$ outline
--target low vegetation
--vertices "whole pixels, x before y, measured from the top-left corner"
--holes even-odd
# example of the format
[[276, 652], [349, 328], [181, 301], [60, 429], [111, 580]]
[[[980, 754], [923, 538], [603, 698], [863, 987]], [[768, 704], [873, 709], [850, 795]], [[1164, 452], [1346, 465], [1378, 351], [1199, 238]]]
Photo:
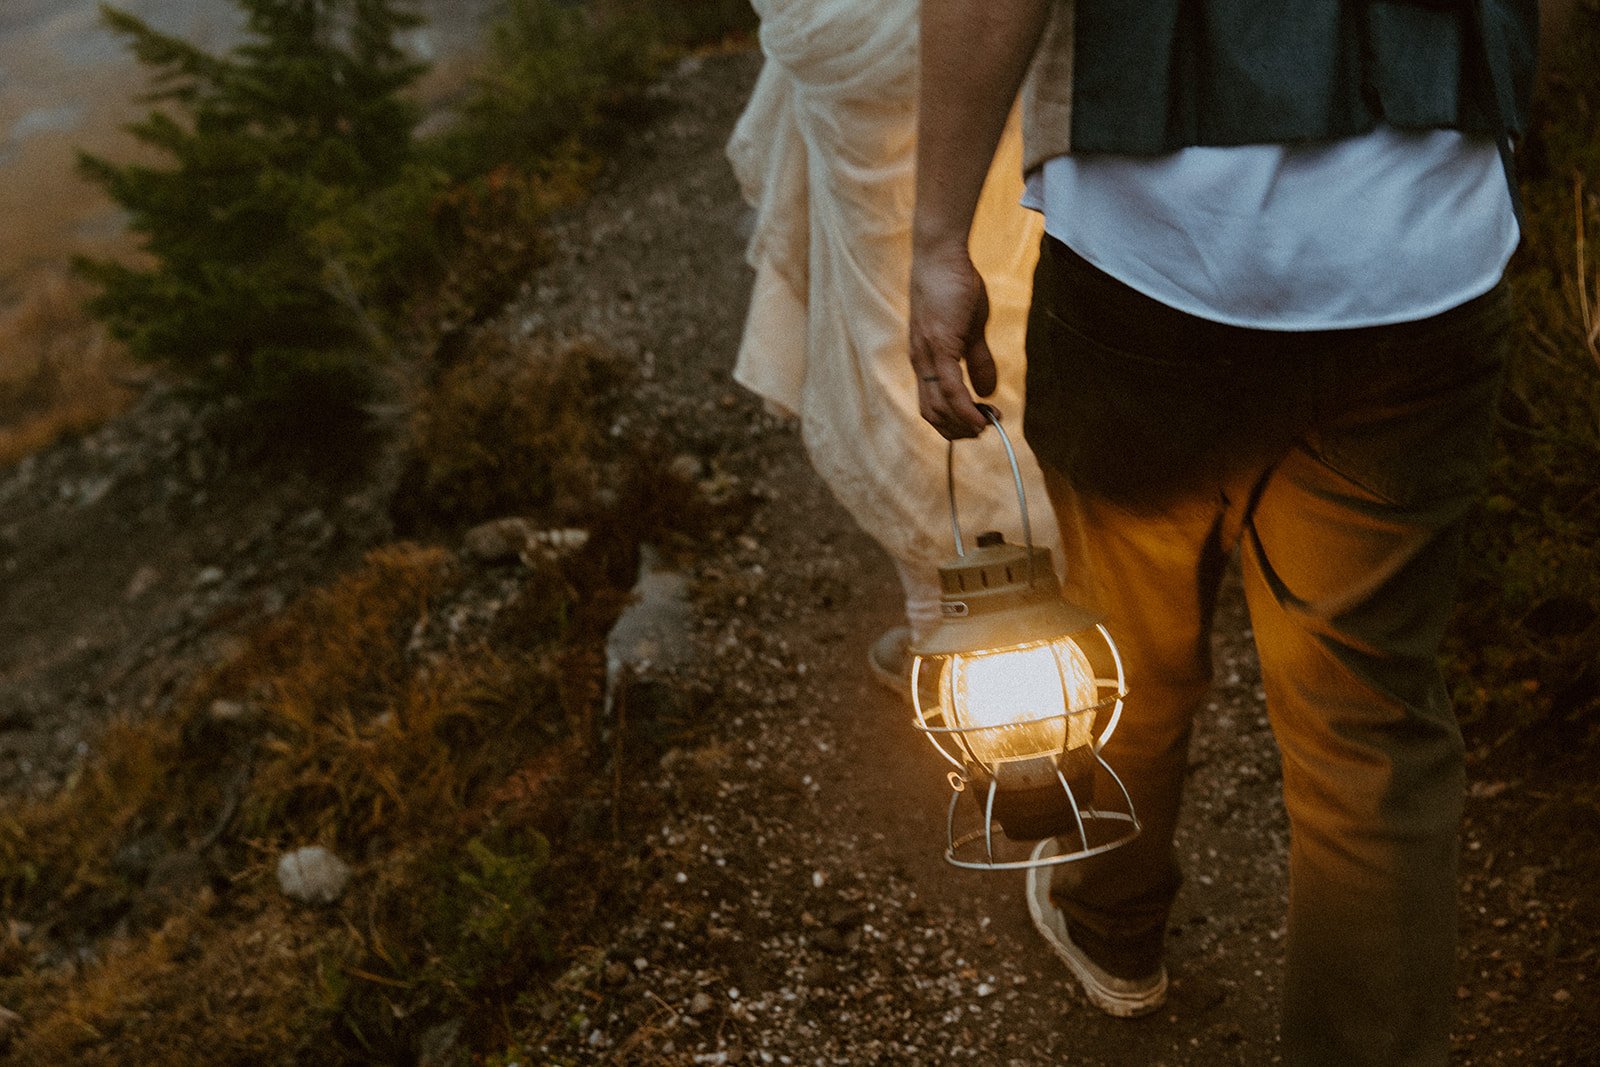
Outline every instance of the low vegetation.
[[[595, 533], [581, 551], [531, 556], [520, 566], [484, 568], [440, 548], [405, 541], [373, 549], [363, 563], [264, 622], [226, 658], [191, 679], [165, 714], [113, 718], [93, 744], [93, 754], [60, 793], [0, 813], [0, 1004], [20, 1013], [24, 1026], [0, 1039], [7, 1063], [132, 1065], [383, 1064], [409, 1062], [431, 1048], [435, 1063], [465, 1063], [550, 1024], [540, 1011], [548, 984], [601, 938], [600, 926], [640, 885], [614, 876], [629, 851], [618, 844], [647, 815], [614, 791], [693, 725], [675, 700], [630, 704], [627, 746], [607, 723], [604, 638], [628, 594], [642, 537], [669, 546], [711, 513], [682, 505], [695, 491], [669, 475], [638, 468], [614, 498], [579, 516]], [[315, 843], [347, 859], [358, 874], [336, 905], [297, 905], [280, 893], [275, 864], [285, 850]], [[578, 470], [582, 455], [555, 459]]]
[[[0, 906], [15, 920], [72, 932], [94, 948], [89, 963], [0, 971], [0, 1001], [22, 1006], [29, 1024], [6, 1060], [18, 1064], [240, 1064], [274, 1062], [401, 1062], [440, 1025], [471, 1023], [471, 1033], [489, 1040], [515, 1018], [517, 997], [565, 941], [566, 929], [548, 919], [547, 908], [570, 905], [571, 890], [552, 878], [548, 830], [594, 786], [571, 774], [587, 762], [598, 620], [575, 610], [575, 572], [544, 564], [521, 579], [495, 626], [461, 644], [451, 640], [449, 618], [472, 578], [440, 550], [399, 543], [373, 552], [362, 567], [293, 605], [193, 687], [167, 717], [111, 724], [78, 779], [57, 797], [0, 819]], [[276, 889], [273, 861], [285, 846], [319, 842], [356, 861], [362, 875], [335, 911], [292, 905]]]
[[[577, 5], [550, 0], [510, 0], [491, 32], [485, 63], [451, 123], [428, 139], [414, 135], [421, 115], [410, 92], [423, 70], [397, 43], [419, 20], [398, 0], [235, 0], [247, 15], [248, 40], [225, 54], [211, 54], [120, 9], [105, 7], [105, 18], [151, 72], [153, 110], [131, 130], [158, 161], [121, 163], [84, 153], [80, 169], [125, 209], [146, 255], [143, 262], [79, 259], [76, 270], [97, 288], [87, 305], [135, 358], [176, 370], [190, 385], [247, 402], [236, 424], [277, 436], [288, 419], [301, 433], [356, 421], [395, 360], [412, 358], [438, 334], [449, 340], [503, 304], [537, 264], [537, 229], [545, 213], [579, 195], [597, 167], [600, 147], [648, 111], [642, 90], [669, 57], [750, 20], [742, 5], [620, 0]], [[527, 236], [506, 245], [519, 226]]]
[[1451, 647], [1451, 665], [1458, 705], [1470, 731], [1482, 744], [1500, 745], [1514, 740], [1536, 748], [1571, 749], [1594, 741], [1600, 728], [1600, 399], [1600, 71], [1592, 61], [1600, 51], [1600, 5], [1582, 2], [1544, 89], [1537, 126], [1524, 150], [1524, 194], [1528, 233], [1509, 274], [1521, 320], [1498, 422], [1500, 449], [1487, 506], [1469, 545], [1464, 593]]
[[[140, 131], [167, 156], [167, 168], [84, 162], [129, 208], [153, 255], [144, 265], [82, 264], [99, 291], [93, 305], [138, 357], [183, 375], [197, 389], [236, 396], [254, 427], [361, 420], [363, 405], [387, 388], [407, 403], [386, 442], [406, 471], [394, 508], [400, 527], [451, 544], [470, 523], [515, 514], [540, 527], [579, 525], [593, 532], [582, 549], [491, 567], [417, 539], [374, 547], [361, 565], [287, 606], [156, 707], [114, 715], [58, 794], [0, 807], [0, 1059], [23, 1066], [479, 1063], [553, 1021], [541, 1014], [541, 990], [587, 952], [626, 890], [593, 874], [617, 867], [616, 838], [626, 822], [613, 789], [622, 765], [653, 761], [680, 728], [673, 700], [631, 707], [629, 748], [604, 727], [605, 637], [634, 580], [641, 538], [667, 545], [716, 518], [656, 457], [622, 448], [605, 433], [630, 371], [594, 341], [508, 340], [488, 323], [539, 267], [544, 215], [583, 194], [605, 142], [647, 111], [643, 87], [680, 50], [749, 23], [743, 4], [511, 1], [459, 123], [434, 139], [416, 140], [403, 91], [416, 71], [390, 44], [405, 23], [397, 4], [248, 0], [256, 41], [224, 57], [208, 56], [115, 12], [109, 16], [159, 74], [158, 102], [176, 117], [151, 116]], [[275, 864], [285, 848], [323, 844], [357, 871], [337, 904], [295, 904], [279, 890]]]
[[406, 526], [482, 521], [506, 514], [538, 512], [565, 524], [577, 521], [603, 484], [616, 481], [618, 450], [607, 432], [613, 408], [625, 393], [631, 370], [588, 340], [557, 345], [535, 339], [516, 346], [500, 337], [484, 336], [456, 364], [443, 370], [429, 392], [429, 402], [415, 412], [413, 459], [397, 504]]
[[127, 369], [101, 330], [82, 313], [83, 283], [41, 272], [17, 304], [0, 312], [0, 470], [58, 441], [90, 429], [122, 409], [126, 396], [116, 377]]

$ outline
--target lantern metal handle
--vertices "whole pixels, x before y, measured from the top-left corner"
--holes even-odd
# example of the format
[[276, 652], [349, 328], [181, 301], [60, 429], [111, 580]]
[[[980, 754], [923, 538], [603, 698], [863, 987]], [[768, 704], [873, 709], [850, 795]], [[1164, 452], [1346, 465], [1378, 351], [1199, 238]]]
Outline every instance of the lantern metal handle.
[[[978, 403], [976, 407], [998, 434], [1007, 455], [1019, 504], [1022, 533], [1027, 552], [1030, 586], [1034, 582], [1036, 575], [1035, 549], [1023, 479], [1014, 448], [1008, 435], [1001, 425], [1001, 413], [988, 403]], [[954, 471], [954, 439], [947, 442], [947, 490], [955, 548], [959, 557], [965, 557], [964, 538], [959, 518]]]

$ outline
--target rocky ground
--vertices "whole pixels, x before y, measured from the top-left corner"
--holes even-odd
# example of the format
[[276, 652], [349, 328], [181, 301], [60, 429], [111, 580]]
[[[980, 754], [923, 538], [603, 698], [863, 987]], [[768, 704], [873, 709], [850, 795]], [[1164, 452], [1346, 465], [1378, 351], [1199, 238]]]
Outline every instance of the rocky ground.
[[[553, 987], [544, 1027], [526, 1035], [523, 1063], [700, 1063], [1263, 1064], [1275, 1062], [1275, 1006], [1281, 969], [1287, 830], [1247, 623], [1235, 591], [1218, 618], [1216, 694], [1199, 724], [1180, 846], [1189, 875], [1173, 919], [1170, 1003], [1149, 1019], [1115, 1022], [1088, 1008], [1029, 926], [1019, 876], [959, 872], [943, 864], [944, 765], [911, 726], [907, 709], [873, 683], [863, 659], [867, 643], [895, 620], [898, 592], [887, 558], [853, 526], [811, 472], [795, 434], [729, 381], [748, 282], [741, 255], [747, 220], [720, 150], [759, 64], [751, 53], [694, 59], [659, 86], [665, 115], [622, 151], [591, 201], [557, 222], [554, 261], [498, 323], [506, 332], [593, 336], [639, 365], [641, 381], [611, 433], [659, 439], [707, 492], [752, 501], [747, 521], [682, 553], [693, 624], [631, 693], [654, 691], [686, 703], [695, 726], [645, 772], [617, 782], [616, 870], [594, 872], [639, 888], [614, 918], [573, 917], [590, 941]], [[0, 788], [47, 791], [72, 767], [89, 725], [109, 707], [161, 708], [171, 678], [387, 531], [381, 471], [336, 484], [211, 470], [176, 399], [156, 392], [129, 417], [0, 477]], [[1509, 743], [1474, 748], [1467, 832], [1458, 1057], [1460, 1063], [1600, 1063], [1600, 980], [1596, 980], [1594, 794], [1567, 788], [1594, 757], [1569, 752], [1567, 762]], [[625, 718], [609, 728], [618, 747], [635, 736]]]
[[218, 412], [196, 409], [168, 386], [153, 385], [128, 413], [78, 441], [27, 458], [0, 476], [0, 791], [39, 793], [51, 791], [82, 751], [84, 732], [112, 709], [158, 715], [170, 707], [176, 685], [201, 663], [212, 662], [250, 625], [284, 607], [295, 595], [348, 564], [387, 530], [384, 494], [368, 472], [355, 472], [332, 458], [318, 470], [235, 469], [203, 429]]

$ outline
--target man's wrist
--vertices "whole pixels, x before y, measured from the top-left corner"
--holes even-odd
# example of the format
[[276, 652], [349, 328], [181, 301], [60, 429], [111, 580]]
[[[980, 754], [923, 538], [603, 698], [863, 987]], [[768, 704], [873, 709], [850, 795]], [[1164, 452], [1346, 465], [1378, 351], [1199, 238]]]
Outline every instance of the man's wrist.
[[920, 260], [937, 260], [967, 257], [970, 223], [962, 226], [941, 221], [917, 222], [913, 224], [912, 249], [914, 258]]

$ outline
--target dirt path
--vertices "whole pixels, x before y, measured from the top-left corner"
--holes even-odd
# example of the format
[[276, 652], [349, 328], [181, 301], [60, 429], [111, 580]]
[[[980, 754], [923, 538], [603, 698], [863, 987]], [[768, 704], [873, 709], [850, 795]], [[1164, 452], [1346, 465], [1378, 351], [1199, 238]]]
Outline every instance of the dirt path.
[[[528, 1036], [526, 1063], [691, 1063], [1265, 1064], [1274, 1062], [1287, 832], [1257, 671], [1237, 591], [1229, 590], [1219, 616], [1215, 697], [1199, 722], [1179, 843], [1189, 879], [1177, 903], [1170, 946], [1172, 996], [1166, 1010], [1139, 1022], [1114, 1022], [1086, 1006], [1028, 925], [1019, 876], [958, 872], [942, 863], [944, 767], [900, 706], [870, 680], [863, 650], [897, 616], [899, 595], [887, 558], [855, 528], [812, 473], [793, 429], [767, 415], [729, 380], [750, 281], [741, 256], [748, 221], [721, 150], [758, 67], [753, 54], [693, 60], [658, 88], [665, 114], [623, 150], [593, 199], [556, 225], [553, 260], [499, 323], [511, 333], [590, 334], [638, 364], [642, 381], [612, 433], [659, 445], [676, 468], [749, 505], [749, 520], [687, 552], [696, 613], [692, 666], [629, 692], [677, 707], [676, 747], [618, 785], [616, 890], [608, 907], [623, 918], [596, 936], [543, 1002], [544, 1029]], [[56, 782], [89, 723], [125, 688], [166, 692], [146, 675], [181, 649], [216, 641], [384, 534], [380, 500], [320, 485], [222, 497], [155, 403], [84, 441], [0, 476], [0, 606], [0, 788], [41, 790]], [[1591, 756], [1485, 743], [1471, 749], [1457, 1047], [1459, 1063], [1600, 1063], [1600, 982], [1594, 980], [1600, 845]], [[609, 735], [618, 750], [650, 750], [650, 708], [634, 703]], [[172, 482], [162, 501], [139, 487]], [[151, 469], [123, 473], [131, 454]]]
[[[748, 53], [696, 62], [663, 87], [676, 111], [622, 159], [604, 190], [560, 230], [561, 256], [527, 304], [527, 325], [596, 333], [650, 368], [636, 411], [714, 476], [736, 479], [760, 501], [749, 527], [696, 562], [700, 662], [686, 688], [709, 694], [699, 747], [667, 754], [658, 778], [628, 787], [668, 798], [663, 824], [628, 826], [629, 848], [656, 880], [644, 906], [591, 961], [605, 975], [545, 1037], [542, 1054], [608, 1062], [918, 1063], [1251, 1064], [1275, 1062], [1276, 1002], [1281, 971], [1287, 826], [1249, 631], [1236, 588], [1229, 591], [1219, 617], [1215, 696], [1197, 726], [1187, 807], [1178, 838], [1189, 879], [1178, 900], [1170, 943], [1171, 1001], [1158, 1015], [1129, 1024], [1088, 1009], [1030, 929], [1018, 876], [958, 872], [942, 863], [943, 765], [865, 668], [864, 648], [896, 615], [899, 592], [886, 557], [851, 522], [813, 475], [795, 435], [729, 382], [748, 284], [741, 256], [747, 218], [720, 150], [759, 63]], [[1487, 809], [1482, 800], [1507, 788], [1478, 781], [1469, 815], [1459, 1057], [1461, 1063], [1592, 1063], [1596, 1013], [1589, 950], [1548, 949], [1548, 935], [1583, 899], [1580, 882], [1540, 883], [1546, 869], [1519, 868], [1526, 891], [1509, 891], [1493, 864], [1476, 861], [1516, 811]], [[564, 308], [552, 322], [532, 309]]]
[[1170, 1008], [1135, 1024], [1112, 1022], [1072, 997], [1060, 967], [1031, 931], [1018, 876], [954, 871], [942, 862], [945, 765], [910, 725], [909, 712], [872, 682], [863, 650], [896, 616], [899, 594], [887, 557], [853, 525], [812, 472], [793, 430], [766, 415], [728, 379], [749, 283], [741, 258], [745, 214], [720, 149], [757, 63], [747, 55], [716, 59], [668, 84], [682, 108], [650, 135], [642, 159], [623, 162], [620, 179], [560, 231], [565, 259], [529, 306], [567, 306], [570, 322], [546, 325], [598, 333], [626, 352], [653, 353], [641, 410], [675, 428], [683, 448], [708, 467], [746, 481], [762, 502], [747, 530], [697, 566], [704, 681], [733, 699], [708, 712], [704, 746], [670, 763], [657, 787], [683, 794], [678, 820], [644, 828], [663, 878], [650, 907], [607, 949], [633, 976], [570, 1035], [586, 1051], [627, 1049], [643, 1058], [741, 1051], [807, 1063], [911, 1062], [952, 1059], [983, 1063], [1270, 1063], [1287, 833], [1276, 795], [1276, 764], [1236, 596], [1224, 608], [1217, 697], [1197, 736], [1192, 803], [1180, 839], [1191, 878], [1176, 911]]

